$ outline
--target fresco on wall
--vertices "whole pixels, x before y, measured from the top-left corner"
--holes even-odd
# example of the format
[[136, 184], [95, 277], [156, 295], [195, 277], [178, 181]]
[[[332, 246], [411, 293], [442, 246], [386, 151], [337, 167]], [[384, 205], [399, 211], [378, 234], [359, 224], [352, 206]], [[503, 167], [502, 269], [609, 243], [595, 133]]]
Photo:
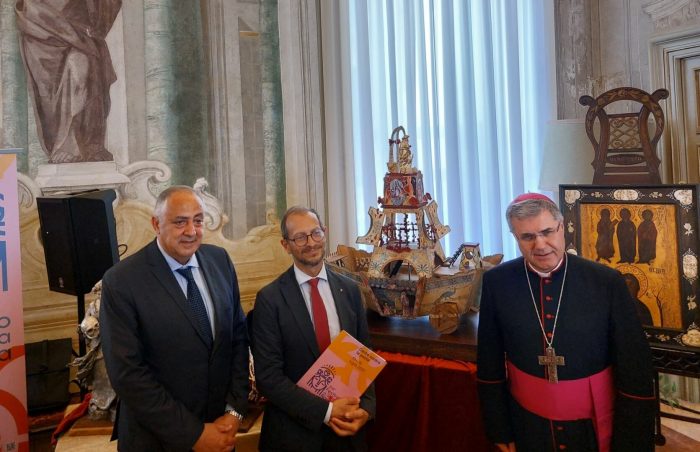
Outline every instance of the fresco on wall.
[[[35, 180], [46, 164], [113, 161], [117, 171], [141, 161], [158, 161], [168, 166], [170, 177], [152, 181], [150, 188], [155, 194], [170, 184], [191, 184], [203, 177], [229, 219], [223, 230], [227, 238], [243, 237], [249, 230], [279, 216], [286, 210], [286, 193], [277, 0], [186, 1], [164, 0], [68, 0], [0, 0], [0, 147], [15, 147], [25, 150], [18, 158], [19, 171]], [[73, 164], [59, 167], [62, 172], [79, 171]]]
[[86, 0], [67, 2], [63, 0], [19, 0], [16, 5], [17, 23], [20, 40], [20, 50], [27, 74], [27, 84], [31, 92], [39, 141], [48, 158], [49, 163], [69, 163], [113, 160], [113, 156], [105, 147], [106, 120], [110, 110], [110, 86], [117, 80], [105, 39], [121, 7], [121, 0]]

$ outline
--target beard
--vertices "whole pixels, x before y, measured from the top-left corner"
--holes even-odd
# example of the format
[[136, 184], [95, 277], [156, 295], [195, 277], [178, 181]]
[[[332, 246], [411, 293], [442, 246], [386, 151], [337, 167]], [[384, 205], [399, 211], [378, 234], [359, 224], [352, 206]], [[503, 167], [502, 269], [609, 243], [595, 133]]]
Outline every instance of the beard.
[[310, 251], [314, 251], [320, 250], [322, 251], [325, 245], [326, 244], [320, 245], [308, 247], [303, 250], [298, 257], [298, 261], [305, 266], [314, 267], [318, 265], [323, 261], [324, 257], [323, 252], [320, 253], [319, 257], [315, 258], [316, 257], [307, 257], [306, 254]]

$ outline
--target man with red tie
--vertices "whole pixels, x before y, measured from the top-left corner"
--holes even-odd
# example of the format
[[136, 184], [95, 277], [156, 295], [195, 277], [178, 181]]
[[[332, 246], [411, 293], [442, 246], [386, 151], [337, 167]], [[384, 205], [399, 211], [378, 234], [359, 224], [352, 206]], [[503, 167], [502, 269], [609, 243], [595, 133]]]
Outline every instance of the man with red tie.
[[361, 399], [351, 398], [337, 399], [330, 403], [297, 386], [297, 382], [312, 365], [331, 341], [343, 329], [366, 345], [370, 345], [366, 316], [359, 290], [355, 283], [340, 275], [333, 273], [324, 263], [326, 229], [315, 210], [303, 207], [291, 207], [281, 220], [282, 245], [295, 261], [292, 267], [258, 293], [251, 319], [251, 342], [255, 366], [257, 389], [268, 399], [262, 426], [259, 447], [261, 451], [361, 451], [367, 449], [363, 427], [375, 411], [374, 385], [370, 386]]
[[505, 217], [523, 255], [486, 272], [483, 279], [478, 336], [478, 386], [486, 433], [501, 451], [649, 451], [653, 451], [655, 405], [651, 353], [639, 321], [634, 302], [619, 271], [565, 252], [563, 215], [551, 200], [543, 195], [529, 193], [518, 197], [508, 207]]

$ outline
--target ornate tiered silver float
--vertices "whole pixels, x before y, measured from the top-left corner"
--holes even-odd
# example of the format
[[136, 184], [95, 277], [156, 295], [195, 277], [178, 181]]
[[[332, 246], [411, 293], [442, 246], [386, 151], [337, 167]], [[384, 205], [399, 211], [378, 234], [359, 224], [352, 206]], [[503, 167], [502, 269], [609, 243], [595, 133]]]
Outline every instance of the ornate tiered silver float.
[[339, 271], [359, 283], [367, 306], [381, 315], [411, 319], [429, 314], [430, 324], [441, 333], [448, 334], [457, 330], [461, 314], [477, 307], [483, 272], [500, 262], [502, 255], [481, 258], [479, 243], [463, 243], [452, 257], [446, 258], [439, 240], [450, 232], [450, 228], [439, 221], [437, 203], [428, 193], [424, 193], [422, 173], [414, 167], [409, 137], [400, 125], [393, 131], [389, 141], [388, 171], [384, 177], [384, 193], [378, 200], [379, 207], [369, 207], [371, 225], [366, 235], [357, 238], [356, 243], [373, 246], [372, 253], [341, 245], [327, 261]]

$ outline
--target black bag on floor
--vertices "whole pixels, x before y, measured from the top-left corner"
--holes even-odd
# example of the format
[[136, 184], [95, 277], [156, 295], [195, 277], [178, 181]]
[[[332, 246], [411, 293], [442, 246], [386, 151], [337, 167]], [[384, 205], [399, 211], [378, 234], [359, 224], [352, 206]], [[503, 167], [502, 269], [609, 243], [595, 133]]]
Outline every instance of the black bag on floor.
[[69, 387], [69, 364], [72, 357], [72, 343], [70, 338], [48, 340], [25, 344], [26, 364], [28, 410], [30, 414], [46, 410], [66, 407], [70, 400]]

